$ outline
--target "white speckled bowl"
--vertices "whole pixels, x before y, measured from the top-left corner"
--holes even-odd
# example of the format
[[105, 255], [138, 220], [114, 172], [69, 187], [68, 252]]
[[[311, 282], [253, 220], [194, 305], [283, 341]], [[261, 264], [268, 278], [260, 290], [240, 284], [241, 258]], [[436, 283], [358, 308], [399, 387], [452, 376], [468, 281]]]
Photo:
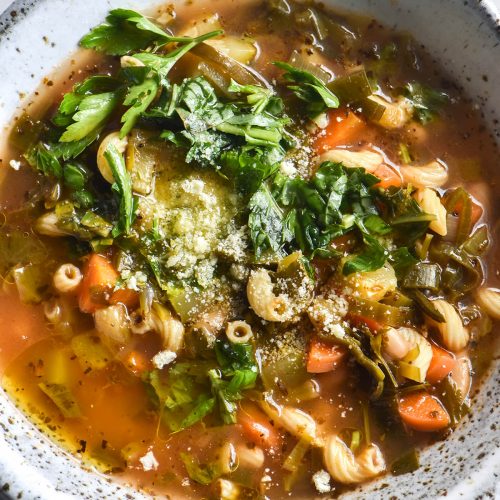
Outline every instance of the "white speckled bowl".
[[[340, 5], [373, 16], [385, 24], [409, 31], [439, 59], [450, 74], [483, 109], [485, 120], [500, 143], [500, 0], [352, 0], [347, 3], [340, 0], [323, 1], [329, 5]], [[351, 498], [439, 498], [500, 498], [500, 442], [499, 423], [500, 381], [497, 360], [475, 399], [474, 410], [450, 438], [425, 450], [421, 456], [422, 467], [417, 472], [398, 477], [385, 477], [345, 496]], [[102, 20], [109, 9], [115, 7], [147, 8], [159, 2], [147, 0], [20, 0], [11, 5], [0, 19], [0, 126], [4, 127], [11, 119], [19, 104], [19, 93], [31, 94], [43, 77], [74, 50], [79, 39], [89, 28]], [[71, 498], [145, 498], [142, 494], [114, 483], [108, 479], [82, 469], [76, 460], [59, 449], [32, 426], [4, 394], [0, 392], [0, 489], [13, 498], [53, 500]], [[237, 8], [238, 0], [227, 0]], [[42, 40], [45, 35], [53, 45]]]

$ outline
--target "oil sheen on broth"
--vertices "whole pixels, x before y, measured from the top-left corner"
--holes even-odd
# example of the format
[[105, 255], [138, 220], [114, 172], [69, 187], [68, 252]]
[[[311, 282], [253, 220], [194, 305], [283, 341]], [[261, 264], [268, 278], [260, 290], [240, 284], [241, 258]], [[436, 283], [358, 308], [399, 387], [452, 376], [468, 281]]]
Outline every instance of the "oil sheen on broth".
[[[324, 10], [319, 4], [276, 2], [196, 2], [175, 11], [168, 5], [150, 13], [171, 34], [194, 37], [222, 28], [224, 33], [192, 49], [166, 73], [140, 52], [157, 44], [159, 58], [174, 51], [149, 25], [141, 31], [130, 18], [127, 25], [132, 42], [110, 56], [85, 50], [78, 53], [40, 88], [13, 126], [8, 144], [3, 146], [0, 197], [4, 223], [1, 230], [0, 361], [4, 389], [37, 426], [86, 464], [144, 490], [177, 498], [312, 498], [323, 492], [330, 496], [386, 472], [399, 474], [416, 469], [418, 449], [451, 433], [467, 410], [480, 378], [495, 352], [496, 321], [499, 316], [497, 150], [475, 106], [410, 36], [387, 29], [376, 20]], [[75, 149], [75, 140], [64, 143], [60, 134], [86, 119], [75, 115], [85, 98], [106, 94], [120, 103], [82, 133], [82, 154], [63, 153], [61, 145]], [[126, 135], [126, 150], [110, 149], [95, 163], [102, 140], [124, 125], [123, 113], [146, 102]], [[97, 75], [108, 76], [70, 94], [76, 103], [57, 113], [62, 97], [78, 83]], [[114, 190], [101, 174], [110, 163]], [[298, 72], [274, 63], [288, 60]], [[229, 87], [230, 79], [253, 88]], [[169, 111], [173, 88], [180, 95]]]

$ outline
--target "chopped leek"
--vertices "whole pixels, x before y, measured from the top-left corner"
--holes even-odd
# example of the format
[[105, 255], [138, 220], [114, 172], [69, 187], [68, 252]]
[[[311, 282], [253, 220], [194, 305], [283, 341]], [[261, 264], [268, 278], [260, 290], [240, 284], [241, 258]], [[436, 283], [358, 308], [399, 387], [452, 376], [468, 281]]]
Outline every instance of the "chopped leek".
[[283, 469], [284, 469], [290, 472], [294, 472], [301, 467], [302, 461], [305, 455], [309, 450], [311, 445], [310, 441], [304, 439], [300, 439], [286, 458], [283, 464]]
[[15, 268], [12, 273], [21, 301], [25, 303], [34, 304], [40, 303], [44, 298], [49, 287], [50, 281], [50, 271], [48, 270], [46, 265], [37, 265], [33, 264]]
[[43, 382], [38, 384], [39, 388], [47, 395], [58, 408], [65, 418], [78, 418], [82, 416], [82, 414], [78, 404], [74, 396], [68, 387], [62, 384], [48, 384]]
[[490, 243], [489, 237], [488, 230], [486, 225], [482, 225], [463, 243], [462, 247], [469, 255], [476, 256], [480, 256], [485, 252], [488, 247]]
[[88, 228], [98, 235], [104, 238], [108, 237], [113, 227], [113, 225], [107, 221], [102, 217], [91, 211], [87, 211], [82, 218], [80, 222], [84, 226]]
[[399, 155], [403, 164], [409, 164], [412, 162], [412, 158], [409, 149], [407, 145], [403, 143], [400, 143], [399, 148]]
[[469, 236], [473, 225], [472, 216], [472, 199], [469, 193], [467, 193], [461, 186], [452, 192], [446, 199], [445, 206], [449, 214], [457, 213], [457, 207], [459, 207], [458, 214], [459, 219], [456, 237], [456, 244], [463, 244]]
[[416, 289], [428, 289], [435, 292], [439, 290], [441, 279], [441, 269], [439, 264], [420, 262], [411, 267], [403, 280], [402, 286], [405, 288]]
[[389, 326], [398, 327], [410, 323], [412, 319], [412, 310], [408, 307], [397, 307], [366, 299], [356, 299], [352, 298], [350, 301], [349, 310], [349, 314], [362, 317], [367, 317], [379, 323], [383, 326]]
[[455, 386], [449, 375], [440, 383], [439, 390], [440, 399], [445, 407], [450, 417], [452, 427], [457, 424], [468, 412], [470, 408], [467, 400]]
[[337, 78], [327, 85], [330, 90], [337, 96], [343, 105], [354, 103], [358, 103], [372, 94], [372, 89], [364, 68], [354, 72]]

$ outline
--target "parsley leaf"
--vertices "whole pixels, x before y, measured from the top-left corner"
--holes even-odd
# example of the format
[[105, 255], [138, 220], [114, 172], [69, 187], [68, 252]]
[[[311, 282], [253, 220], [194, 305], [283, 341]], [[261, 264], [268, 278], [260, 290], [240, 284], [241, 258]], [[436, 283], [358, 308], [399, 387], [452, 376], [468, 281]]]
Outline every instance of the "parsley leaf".
[[174, 37], [169, 35], [156, 25], [141, 14], [132, 10], [122, 9], [113, 9], [106, 18], [106, 23], [97, 26], [81, 39], [80, 44], [83, 47], [92, 49], [103, 52], [109, 55], [124, 55], [132, 51], [145, 49], [149, 46], [153, 44], [157, 46], [172, 42], [182, 42], [188, 40], [184, 37]]
[[435, 119], [439, 110], [450, 99], [446, 93], [428, 87], [416, 82], [410, 82], [404, 87], [403, 94], [413, 105], [415, 118], [423, 124], [426, 124]]
[[110, 144], [104, 154], [105, 157], [109, 164], [115, 181], [111, 188], [116, 192], [119, 198], [119, 217], [118, 222], [112, 233], [114, 238], [123, 233], [128, 234], [130, 230], [135, 217], [135, 201], [132, 192], [132, 184], [130, 176], [126, 168], [124, 160], [122, 156], [113, 144]]
[[158, 84], [155, 79], [147, 78], [141, 83], [130, 88], [126, 96], [123, 104], [130, 107], [124, 114], [121, 119], [123, 125], [120, 131], [120, 138], [124, 138], [132, 129], [139, 118], [148, 108], [155, 98], [158, 90]]
[[280, 208], [266, 184], [264, 183], [253, 195], [250, 199], [248, 206], [249, 211], [248, 224], [256, 258], [259, 259], [266, 250], [270, 250], [275, 254], [281, 257], [285, 255], [283, 248], [285, 241], [286, 229], [283, 210]]
[[109, 117], [119, 102], [119, 94], [116, 92], [107, 92], [99, 94], [85, 96], [77, 105], [77, 111], [73, 114], [72, 119], [73, 123], [69, 125], [60, 138], [60, 142], [69, 142], [78, 141], [86, 137], [95, 133], [105, 122]]
[[62, 166], [54, 152], [47, 148], [47, 146], [40, 142], [28, 150], [24, 156], [30, 165], [35, 168], [46, 176], [58, 179], [62, 178], [63, 172]]
[[339, 100], [335, 94], [318, 78], [308, 71], [297, 68], [285, 62], [274, 62], [276, 66], [285, 71], [284, 77], [288, 82], [292, 82], [299, 85], [288, 85], [288, 88], [292, 90], [298, 98], [308, 103], [307, 110], [309, 116], [313, 118], [329, 108], [338, 108], [339, 104]]

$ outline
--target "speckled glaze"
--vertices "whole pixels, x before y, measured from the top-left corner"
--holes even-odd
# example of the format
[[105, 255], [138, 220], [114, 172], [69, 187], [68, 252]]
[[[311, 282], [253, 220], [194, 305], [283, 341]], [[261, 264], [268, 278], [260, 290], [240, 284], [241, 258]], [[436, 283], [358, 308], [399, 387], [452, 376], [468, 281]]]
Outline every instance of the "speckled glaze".
[[[398, 0], [330, 0], [326, 4], [337, 5], [371, 15], [387, 25], [411, 32], [444, 66], [448, 72], [481, 107], [490, 130], [500, 144], [500, 0]], [[474, 410], [447, 440], [424, 450], [421, 455], [422, 466], [417, 472], [398, 477], [387, 476], [345, 495], [344, 498], [394, 499], [473, 498], [500, 498], [500, 409], [500, 385], [499, 362], [495, 361], [481, 388], [474, 396]], [[20, 104], [19, 95], [33, 92], [40, 80], [75, 49], [78, 40], [90, 27], [101, 21], [109, 9], [117, 6], [145, 9], [159, 2], [145, 0], [41, 0], [15, 2], [0, 18], [0, 127], [5, 127]], [[140, 499], [146, 496], [81, 467], [77, 460], [62, 451], [37, 430], [14, 406], [4, 393], [0, 391], [0, 490], [12, 498], [55, 500], [72, 498], [85, 499]], [[237, 8], [238, 0], [227, 0]]]

